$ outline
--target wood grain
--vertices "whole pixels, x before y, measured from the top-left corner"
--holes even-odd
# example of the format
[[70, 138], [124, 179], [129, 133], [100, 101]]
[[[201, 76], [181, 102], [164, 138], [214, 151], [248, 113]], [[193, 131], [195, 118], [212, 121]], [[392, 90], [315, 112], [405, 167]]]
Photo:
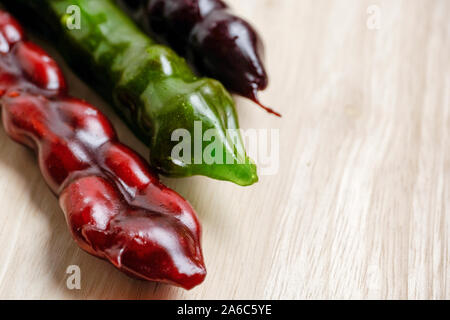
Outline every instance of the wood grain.
[[[199, 177], [179, 180], [163, 179], [194, 204], [203, 224], [203, 244], [209, 273], [205, 283], [189, 292], [173, 287], [132, 280], [109, 265], [81, 251], [71, 239], [56, 200], [42, 180], [33, 153], [9, 140], [2, 129], [0, 136], [0, 298], [77, 299], [212, 299], [345, 298], [358, 299], [450, 299], [450, 285], [450, 1], [446, 0], [403, 0], [385, 1], [369, 0], [229, 0], [232, 6], [256, 25], [265, 39], [267, 63], [271, 78], [270, 88], [262, 96], [263, 101], [281, 111], [285, 117], [280, 120], [265, 114], [249, 102], [237, 97], [242, 128], [280, 128], [280, 165], [277, 175], [262, 177], [258, 185], [244, 188]], [[113, 121], [122, 139], [145, 155], [148, 151], [131, 134], [101, 99], [67, 71], [74, 95], [85, 98], [105, 111]], [[80, 265], [82, 290], [67, 290], [65, 269], [72, 264]], [[367, 24], [369, 5], [377, 5], [381, 11], [380, 30], [371, 30]]]

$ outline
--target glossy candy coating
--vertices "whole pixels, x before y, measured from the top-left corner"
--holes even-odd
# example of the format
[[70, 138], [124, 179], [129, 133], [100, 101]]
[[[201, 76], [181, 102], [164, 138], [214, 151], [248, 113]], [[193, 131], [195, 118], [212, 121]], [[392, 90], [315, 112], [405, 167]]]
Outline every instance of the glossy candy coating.
[[233, 14], [224, 1], [220, 0], [119, 0], [133, 10], [134, 16], [144, 27], [148, 31], [163, 41], [167, 42], [181, 54], [187, 57], [200, 72], [219, 80], [230, 90], [254, 101], [269, 112], [279, 116], [277, 112], [262, 105], [257, 98], [258, 91], [266, 88], [268, 84], [268, 77], [262, 60], [263, 54], [263, 44], [257, 32], [247, 21]]
[[193, 208], [178, 194], [162, 185], [143, 159], [117, 140], [116, 134], [110, 122], [100, 111], [86, 102], [68, 96], [65, 79], [55, 61], [36, 45], [26, 40], [22, 29], [8, 13], [0, 10], [0, 102], [4, 127], [8, 135], [16, 141], [32, 148], [37, 152], [40, 169], [49, 187], [58, 197], [68, 225], [75, 240], [82, 249], [98, 257], [108, 260], [119, 269], [139, 279], [166, 282], [189, 289], [202, 282], [206, 274], [200, 243], [200, 226]]
[[[34, 29], [39, 30], [52, 41], [56, 43], [57, 47], [75, 71], [100, 93], [115, 105], [117, 110], [140, 139], [150, 147], [150, 164], [164, 175], [175, 177], [202, 175], [221, 180], [230, 181], [240, 185], [251, 185], [258, 180], [255, 164], [247, 157], [238, 128], [237, 116], [232, 98], [219, 82], [211, 79], [196, 77], [183, 58], [167, 47], [157, 44], [143, 33], [138, 28], [111, 0], [21, 0], [7, 1], [0, 1], [13, 11], [26, 22], [33, 23]], [[174, 158], [172, 151], [180, 142], [172, 136], [179, 129], [185, 129], [191, 136], [189, 145], [192, 151], [189, 159]], [[223, 153], [219, 161], [212, 163], [203, 160], [211, 142], [201, 138], [210, 128], [216, 132], [216, 141]], [[74, 5], [78, 6], [80, 13], [81, 29], [71, 29], [67, 26], [71, 21], [72, 15], [66, 13], [68, 8]], [[200, 161], [195, 160], [196, 143], [200, 146]], [[227, 133], [229, 129], [238, 133], [236, 140]], [[196, 134], [196, 122], [201, 125], [200, 134]]]

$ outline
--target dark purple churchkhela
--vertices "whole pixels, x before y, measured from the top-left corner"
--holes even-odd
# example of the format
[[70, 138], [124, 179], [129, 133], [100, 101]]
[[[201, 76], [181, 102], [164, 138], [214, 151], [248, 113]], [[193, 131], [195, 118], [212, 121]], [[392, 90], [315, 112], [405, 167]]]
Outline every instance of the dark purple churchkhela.
[[251, 25], [242, 19], [232, 14], [227, 5], [222, 0], [122, 0], [128, 7], [136, 11], [140, 8], [140, 13], [134, 16], [142, 23], [146, 29], [160, 40], [166, 42], [179, 53], [187, 57], [190, 62], [202, 73], [219, 80], [231, 91], [250, 99], [271, 113], [280, 116], [277, 112], [262, 105], [257, 98], [258, 91], [267, 88], [268, 78], [262, 60], [263, 47], [261, 39]]

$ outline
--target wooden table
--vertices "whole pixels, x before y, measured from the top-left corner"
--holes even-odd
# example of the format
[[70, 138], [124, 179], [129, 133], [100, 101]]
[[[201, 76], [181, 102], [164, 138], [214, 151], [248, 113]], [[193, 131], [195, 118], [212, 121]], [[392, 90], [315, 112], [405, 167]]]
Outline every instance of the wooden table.
[[[450, 299], [450, 291], [450, 1], [446, 0], [229, 0], [233, 7], [256, 25], [265, 39], [267, 64], [271, 78], [270, 88], [261, 96], [263, 101], [281, 111], [284, 116], [281, 120], [268, 115], [249, 102], [237, 98], [242, 128], [280, 129], [279, 168], [277, 175], [262, 176], [258, 184], [247, 188], [199, 177], [180, 180], [163, 179], [191, 202], [199, 214], [204, 228], [203, 245], [209, 274], [204, 284], [188, 292], [178, 288], [133, 280], [115, 270], [112, 266], [81, 251], [72, 240], [57, 202], [44, 183], [32, 152], [13, 142], [0, 130], [0, 298], [127, 299], [314, 298]], [[86, 99], [103, 110], [111, 117], [122, 139], [145, 155], [148, 151], [131, 134], [101, 99], [67, 71], [73, 94]], [[79, 265], [81, 272], [81, 290], [69, 290], [66, 286], [68, 265]]]

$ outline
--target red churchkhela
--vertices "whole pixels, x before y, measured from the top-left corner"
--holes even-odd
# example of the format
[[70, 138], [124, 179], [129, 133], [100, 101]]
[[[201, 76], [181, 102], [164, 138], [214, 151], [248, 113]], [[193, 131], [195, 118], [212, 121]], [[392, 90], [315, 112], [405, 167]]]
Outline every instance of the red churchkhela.
[[8, 13], [0, 10], [0, 99], [4, 128], [12, 139], [37, 151], [40, 170], [51, 190], [57, 195], [71, 233], [80, 247], [91, 254], [109, 261], [120, 270], [140, 279], [165, 282], [189, 289], [201, 283], [206, 274], [200, 243], [201, 228], [196, 215], [189, 203], [174, 191], [164, 186], [140, 156], [119, 142], [111, 123], [99, 110], [84, 101], [68, 96], [66, 82], [58, 65], [40, 47], [25, 39], [23, 30]]

